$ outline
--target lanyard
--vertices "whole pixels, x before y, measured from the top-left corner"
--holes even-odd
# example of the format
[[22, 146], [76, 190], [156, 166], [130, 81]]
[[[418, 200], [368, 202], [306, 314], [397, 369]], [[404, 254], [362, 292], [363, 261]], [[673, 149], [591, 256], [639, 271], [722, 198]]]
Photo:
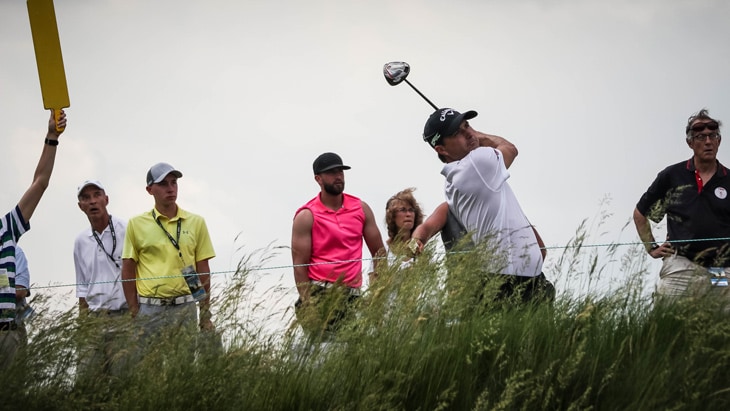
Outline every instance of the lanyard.
[[[179, 243], [181, 229], [181, 219], [178, 219], [177, 224], [177, 229], [176, 238], [173, 238], [171, 234], [166, 230], [159, 220], [155, 213], [154, 208], [151, 213], [153, 218], [166, 235], [174, 247], [178, 250], [179, 256], [183, 260], [182, 253], [180, 250]], [[183, 262], [184, 264], [184, 259]]]
[[99, 246], [104, 252], [106, 254], [110, 261], [112, 261], [117, 268], [119, 268], [118, 264], [114, 258], [113, 255], [115, 251], [117, 243], [114, 226], [112, 221], [112, 217], [110, 214], [109, 219], [109, 227], [111, 232], [112, 240], [112, 248], [111, 253], [107, 252], [101, 240], [96, 233], [93, 227], [91, 228], [92, 234], [94, 238], [97, 242]]

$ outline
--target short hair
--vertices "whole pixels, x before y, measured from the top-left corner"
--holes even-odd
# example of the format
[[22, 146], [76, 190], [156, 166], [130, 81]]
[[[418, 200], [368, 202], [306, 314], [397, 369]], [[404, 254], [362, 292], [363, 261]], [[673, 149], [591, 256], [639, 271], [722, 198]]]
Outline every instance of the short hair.
[[397, 202], [403, 202], [414, 209], [414, 226], [410, 233], [411, 236], [416, 227], [423, 223], [424, 216], [421, 208], [413, 195], [414, 188], [407, 188], [390, 197], [386, 204], [386, 224], [388, 232], [388, 244], [389, 244], [396, 240], [399, 234], [399, 230], [395, 222], [396, 206]]
[[686, 135], [686, 140], [689, 141], [692, 137], [691, 126], [695, 121], [700, 120], [709, 120], [714, 121], [718, 123], [718, 127], [721, 127], [722, 125], [721, 121], [715, 119], [709, 116], [709, 112], [705, 107], [699, 111], [695, 113], [688, 118], [686, 127], [685, 131]]

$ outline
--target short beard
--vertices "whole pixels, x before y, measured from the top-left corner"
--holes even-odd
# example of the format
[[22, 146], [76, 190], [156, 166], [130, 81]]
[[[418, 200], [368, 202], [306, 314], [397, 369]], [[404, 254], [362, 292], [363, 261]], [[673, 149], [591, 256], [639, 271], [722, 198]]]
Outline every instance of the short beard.
[[336, 187], [335, 185], [331, 184], [324, 184], [324, 188], [325, 192], [331, 195], [341, 195], [344, 190], [344, 185], [343, 183], [342, 188]]

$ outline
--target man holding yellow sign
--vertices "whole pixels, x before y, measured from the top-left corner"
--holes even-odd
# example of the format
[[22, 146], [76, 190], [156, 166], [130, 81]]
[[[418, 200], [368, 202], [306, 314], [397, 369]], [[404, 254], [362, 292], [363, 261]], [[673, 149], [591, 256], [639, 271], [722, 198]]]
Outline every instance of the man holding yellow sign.
[[41, 89], [45, 108], [52, 109], [44, 147], [30, 186], [13, 209], [0, 219], [0, 369], [7, 368], [11, 363], [23, 338], [15, 320], [16, 314], [15, 300], [16, 251], [17, 242], [24, 233], [30, 229], [29, 222], [42, 196], [49, 184], [54, 165], [59, 136], [65, 130], [66, 118], [63, 108], [70, 107], [58, 33], [53, 0], [28, 0], [27, 5], [36, 58]]
[[32, 183], [14, 208], [0, 219], [0, 366], [0, 370], [8, 367], [15, 355], [21, 340], [21, 336], [15, 318], [16, 311], [15, 296], [15, 276], [16, 270], [15, 251], [18, 240], [30, 227], [29, 222], [42, 196], [49, 184], [50, 178], [53, 170], [59, 137], [66, 125], [66, 117], [63, 110], [59, 110], [57, 123], [52, 112], [48, 125], [48, 130], [41, 156], [35, 171]]

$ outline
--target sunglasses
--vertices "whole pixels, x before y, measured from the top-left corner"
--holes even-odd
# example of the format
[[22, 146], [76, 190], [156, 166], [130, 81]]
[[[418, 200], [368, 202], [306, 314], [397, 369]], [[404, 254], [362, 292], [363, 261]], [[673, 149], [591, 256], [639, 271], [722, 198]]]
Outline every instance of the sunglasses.
[[701, 123], [697, 123], [692, 126], [691, 126], [690, 130], [693, 132], [701, 132], [705, 130], [705, 129], [709, 129], [710, 131], [714, 131], [718, 130], [719, 126], [720, 125], [716, 122], [712, 121], [711, 122]]
[[413, 208], [409, 208], [401, 207], [395, 209], [396, 212], [405, 213], [415, 213], [415, 209]]
[[716, 141], [720, 139], [721, 135], [718, 133], [712, 133], [708, 134], [702, 134], [694, 135], [691, 140], [703, 142], [708, 138], [712, 141]]

